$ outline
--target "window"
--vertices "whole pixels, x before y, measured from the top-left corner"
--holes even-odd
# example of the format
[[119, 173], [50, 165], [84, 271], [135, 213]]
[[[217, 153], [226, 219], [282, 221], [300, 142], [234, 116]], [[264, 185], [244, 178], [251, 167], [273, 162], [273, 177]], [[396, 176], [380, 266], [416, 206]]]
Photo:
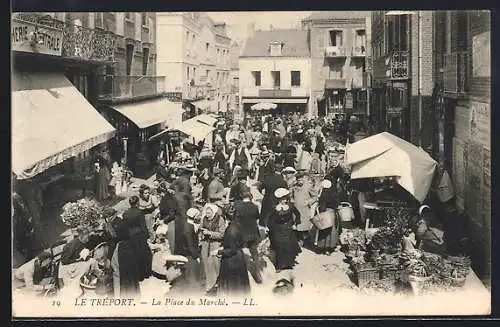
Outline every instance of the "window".
[[208, 54], [209, 50], [209, 44], [207, 41], [205, 44], [206, 51]]
[[188, 80], [190, 80], [190, 68], [188, 65], [186, 73], [187, 79]]
[[261, 86], [261, 72], [259, 71], [252, 71], [252, 75], [254, 79], [254, 85], [257, 86]]
[[141, 22], [142, 26], [148, 26], [148, 20], [147, 13], [141, 13]]
[[126, 75], [130, 75], [131, 73], [132, 62], [133, 58], [134, 50], [134, 45], [130, 44], [127, 44], [126, 47]]
[[366, 35], [365, 30], [357, 30], [356, 33], [356, 46], [360, 48], [361, 53], [365, 53], [366, 41]]
[[456, 13], [456, 20], [457, 28], [456, 26], [457, 40], [457, 50], [460, 51], [467, 51], [467, 12], [465, 11], [459, 11], [457, 12]]
[[193, 34], [192, 37], [192, 42], [194, 46], [195, 43], [195, 34]]
[[190, 34], [189, 31], [186, 31], [186, 41], [190, 40], [189, 39]]
[[281, 81], [280, 80], [280, 71], [271, 71], [271, 75], [273, 82], [273, 88], [278, 89], [280, 88]]
[[193, 74], [192, 79], [196, 79], [196, 67], [193, 67]]
[[142, 75], [147, 75], [147, 71], [149, 59], [149, 55], [150, 49], [148, 48], [143, 48], [143, 60]]
[[126, 20], [132, 21], [133, 17], [131, 12], [126, 12], [125, 15]]
[[283, 44], [279, 42], [272, 42], [270, 45], [270, 55], [273, 56], [281, 56], [282, 54], [282, 50]]
[[332, 30], [329, 32], [330, 36], [330, 45], [333, 46], [342, 46], [343, 42], [343, 35], [342, 31], [336, 30]]
[[291, 84], [292, 88], [294, 86], [299, 87], [301, 83], [300, 78], [301, 76], [300, 71], [291, 71]]

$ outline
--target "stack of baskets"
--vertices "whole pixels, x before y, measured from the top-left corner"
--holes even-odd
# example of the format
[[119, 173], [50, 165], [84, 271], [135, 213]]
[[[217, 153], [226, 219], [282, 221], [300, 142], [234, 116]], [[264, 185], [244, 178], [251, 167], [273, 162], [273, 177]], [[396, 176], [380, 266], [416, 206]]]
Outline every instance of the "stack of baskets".
[[367, 263], [362, 265], [355, 265], [353, 266], [358, 287], [363, 288], [367, 287], [371, 282], [382, 281], [389, 283], [395, 283], [399, 278], [401, 272], [400, 268], [398, 264], [385, 264]]

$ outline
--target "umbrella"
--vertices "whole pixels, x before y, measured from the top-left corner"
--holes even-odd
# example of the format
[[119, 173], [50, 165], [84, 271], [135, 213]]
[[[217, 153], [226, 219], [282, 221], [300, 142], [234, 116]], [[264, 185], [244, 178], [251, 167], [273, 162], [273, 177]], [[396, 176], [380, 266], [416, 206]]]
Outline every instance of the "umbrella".
[[351, 178], [355, 179], [362, 178], [369, 178], [393, 176], [397, 176], [397, 182], [420, 202], [424, 201], [429, 191], [433, 178], [437, 163], [430, 155], [421, 148], [387, 132], [383, 132], [366, 138], [354, 143], [347, 145], [345, 159], [346, 164], [351, 167]]
[[268, 110], [275, 109], [277, 108], [277, 104], [273, 103], [262, 102], [252, 105], [251, 108], [253, 110]]

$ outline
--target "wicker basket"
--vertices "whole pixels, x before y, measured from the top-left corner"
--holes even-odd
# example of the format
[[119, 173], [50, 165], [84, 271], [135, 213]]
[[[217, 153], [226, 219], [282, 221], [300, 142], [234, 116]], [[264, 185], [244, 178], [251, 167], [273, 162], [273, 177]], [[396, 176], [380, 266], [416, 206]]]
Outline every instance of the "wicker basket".
[[445, 280], [449, 281], [451, 286], [459, 288], [464, 286], [466, 282], [466, 277], [459, 278], [455, 278], [450, 276], [442, 276], [441, 274], [441, 278], [445, 279]]
[[357, 284], [360, 288], [365, 288], [369, 281], [388, 280], [394, 282], [397, 280], [400, 274], [400, 269], [397, 265], [387, 264], [382, 264], [374, 266], [363, 265], [354, 267]]

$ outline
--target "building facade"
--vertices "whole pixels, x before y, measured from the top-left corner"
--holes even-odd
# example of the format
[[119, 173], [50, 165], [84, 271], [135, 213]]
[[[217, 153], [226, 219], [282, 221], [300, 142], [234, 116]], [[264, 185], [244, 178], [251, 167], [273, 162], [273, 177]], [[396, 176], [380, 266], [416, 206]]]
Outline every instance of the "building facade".
[[324, 116], [333, 113], [348, 113], [356, 115], [367, 115], [369, 108], [368, 101], [369, 93], [369, 75], [367, 71], [367, 61], [369, 57], [370, 40], [368, 39], [370, 27], [369, 12], [314, 12], [310, 17], [302, 21], [303, 28], [308, 30], [309, 45], [311, 52], [311, 76], [315, 77], [311, 84], [311, 91], [312, 111], [315, 115]]
[[231, 96], [231, 91], [229, 79], [230, 69], [230, 50], [231, 40], [227, 35], [225, 23], [215, 23], [206, 13], [190, 12], [156, 13], [157, 21], [157, 34], [162, 36], [158, 41], [157, 56], [158, 73], [173, 77], [166, 82], [166, 90], [170, 93], [177, 93], [182, 99], [185, 107], [190, 109], [191, 116], [202, 110], [215, 112], [227, 110]]
[[397, 12], [385, 11], [373, 11], [372, 16], [372, 30], [373, 76], [372, 116], [382, 130], [387, 130], [413, 143], [428, 148], [431, 130], [426, 130], [425, 122], [430, 119], [432, 94], [434, 89], [432, 44], [433, 26], [433, 12], [429, 11]]
[[235, 41], [231, 44], [230, 55], [230, 73], [229, 78], [231, 90], [231, 95], [230, 99], [229, 108], [232, 112], [238, 113], [240, 104], [239, 91], [239, 57], [241, 49], [240, 45]]
[[258, 31], [247, 40], [243, 51], [239, 59], [240, 114], [252, 112], [251, 106], [260, 102], [277, 104], [276, 112], [283, 113], [299, 112], [305, 114], [310, 113], [310, 104], [309, 100], [311, 80], [310, 75], [310, 55], [306, 31], [296, 30], [271, 30], [267, 31]]
[[491, 34], [490, 11], [436, 11], [433, 18], [434, 30], [433, 38], [434, 46], [434, 74], [436, 86], [433, 117], [435, 136], [432, 140], [432, 147], [435, 158], [451, 172], [455, 187], [457, 208], [469, 218], [474, 249], [475, 267], [480, 275], [489, 275], [491, 267], [491, 102], [491, 58], [490, 54]]

